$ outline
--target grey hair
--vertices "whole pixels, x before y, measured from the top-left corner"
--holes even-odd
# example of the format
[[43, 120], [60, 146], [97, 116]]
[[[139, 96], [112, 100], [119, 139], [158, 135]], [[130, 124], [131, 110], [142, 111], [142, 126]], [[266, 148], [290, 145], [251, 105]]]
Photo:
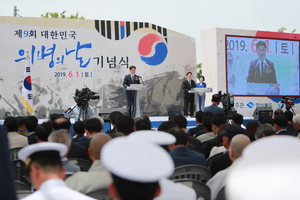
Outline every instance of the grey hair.
[[276, 130], [275, 129], [271, 124], [265, 123], [267, 124], [262, 124], [256, 129], [255, 136], [256, 139], [262, 138], [262, 136], [263, 134], [267, 136], [273, 135], [276, 134]]
[[66, 145], [68, 148], [71, 144], [71, 138], [69, 133], [67, 129], [61, 129], [54, 131], [49, 135], [48, 140], [50, 142], [60, 143]]

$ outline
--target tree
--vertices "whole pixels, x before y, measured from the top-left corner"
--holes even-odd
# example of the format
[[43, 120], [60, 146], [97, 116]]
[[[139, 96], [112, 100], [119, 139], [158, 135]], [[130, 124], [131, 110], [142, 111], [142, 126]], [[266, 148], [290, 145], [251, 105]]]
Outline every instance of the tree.
[[196, 65], [197, 75], [198, 80], [199, 78], [202, 74], [202, 63], [200, 63]]
[[65, 14], [66, 12], [64, 9], [64, 11], [60, 13], [56, 12], [50, 13], [52, 12], [46, 12], [44, 16], [42, 13], [41, 17], [44, 18], [56, 18], [71, 19], [86, 19], [82, 16], [79, 17], [79, 13], [77, 11], [75, 15], [73, 15], [71, 14], [68, 18]]
[[[277, 30], [279, 32], [284, 32], [288, 29], [286, 27], [282, 27]], [[294, 33], [298, 30], [295, 29], [294, 28], [291, 32], [292, 33]]]

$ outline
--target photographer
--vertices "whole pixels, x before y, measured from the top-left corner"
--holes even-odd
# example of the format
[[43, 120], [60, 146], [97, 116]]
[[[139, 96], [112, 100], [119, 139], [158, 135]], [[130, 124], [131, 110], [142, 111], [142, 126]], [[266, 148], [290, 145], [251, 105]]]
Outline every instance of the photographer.
[[88, 101], [91, 99], [99, 99], [99, 96], [93, 96], [97, 93], [91, 91], [90, 89], [86, 87], [79, 91], [77, 88], [75, 94], [74, 98], [76, 103], [73, 107], [65, 109], [64, 112], [64, 116], [67, 118], [69, 118], [73, 116], [75, 119], [75, 121], [83, 121], [88, 118], [94, 115], [96, 113], [95, 112], [89, 105]]
[[216, 114], [220, 113], [224, 113], [224, 110], [221, 108], [217, 106], [220, 104], [222, 96], [218, 94], [214, 94], [213, 96], [212, 94], [212, 100], [211, 98], [212, 105], [208, 106], [204, 108], [204, 112], [209, 111], [216, 115]]

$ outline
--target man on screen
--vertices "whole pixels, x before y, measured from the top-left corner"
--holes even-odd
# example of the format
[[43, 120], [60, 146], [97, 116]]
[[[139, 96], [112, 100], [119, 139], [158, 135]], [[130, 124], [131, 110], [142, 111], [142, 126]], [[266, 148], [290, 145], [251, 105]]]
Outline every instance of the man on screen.
[[252, 61], [251, 61], [248, 74], [247, 83], [277, 83], [276, 72], [275, 73], [274, 63], [266, 59], [266, 43], [262, 41], [258, 41], [256, 45], [257, 55], [258, 53], [258, 58]]

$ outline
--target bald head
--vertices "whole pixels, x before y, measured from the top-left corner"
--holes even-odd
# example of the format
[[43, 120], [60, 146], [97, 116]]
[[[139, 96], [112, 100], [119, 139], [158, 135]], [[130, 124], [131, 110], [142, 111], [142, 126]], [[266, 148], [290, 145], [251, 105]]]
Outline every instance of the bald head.
[[70, 120], [64, 117], [62, 117], [55, 119], [53, 122], [53, 128], [54, 130], [65, 129], [69, 130], [71, 126], [71, 124]]
[[248, 136], [241, 134], [237, 134], [239, 135], [234, 136], [232, 140], [231, 141], [229, 149], [230, 159], [233, 161], [237, 159], [237, 158], [241, 156], [242, 152], [247, 145], [251, 142]]
[[95, 160], [99, 160], [100, 158], [100, 156], [101, 150], [105, 143], [106, 143], [112, 138], [106, 134], [101, 132], [94, 135], [91, 140], [90, 145], [89, 147], [91, 152], [94, 159]]

